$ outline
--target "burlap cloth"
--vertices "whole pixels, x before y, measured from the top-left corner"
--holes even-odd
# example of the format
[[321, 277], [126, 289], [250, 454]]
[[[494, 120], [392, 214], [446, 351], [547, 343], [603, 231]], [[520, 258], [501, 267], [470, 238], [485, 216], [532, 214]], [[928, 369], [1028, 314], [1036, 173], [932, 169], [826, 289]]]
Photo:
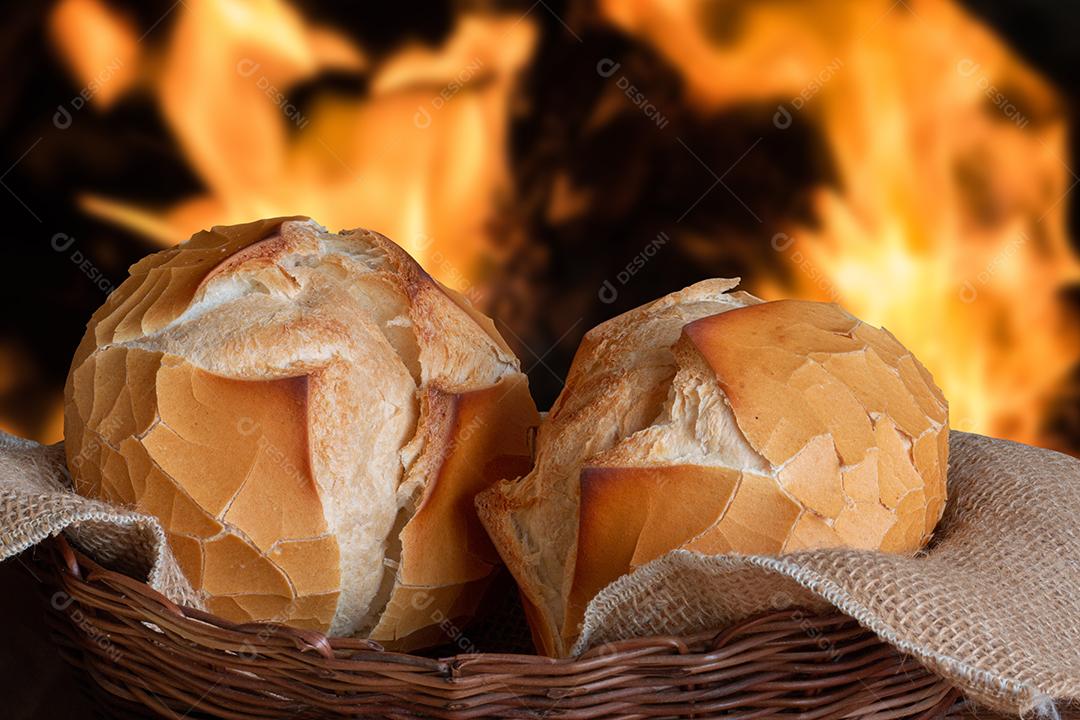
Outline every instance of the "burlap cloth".
[[80, 496], [72, 491], [62, 444], [44, 446], [0, 432], [0, 560], [4, 560], [64, 530], [69, 539], [100, 562], [143, 579], [175, 602], [205, 610], [203, 599], [193, 590], [177, 564], [160, 525], [155, 518]]
[[[1058, 453], [954, 431], [951, 440], [949, 503], [932, 545], [923, 555], [912, 558], [857, 551], [815, 551], [781, 556], [706, 556], [684, 551], [670, 553], [607, 587], [589, 606], [579, 649], [615, 639], [658, 634], [680, 634], [723, 627], [742, 617], [772, 608], [836, 606], [903, 652], [912, 654], [982, 704], [1010, 714], [1033, 713], [1056, 718], [1057, 710], [1080, 705], [1080, 461]], [[76, 496], [70, 490], [61, 446], [46, 447], [0, 434], [0, 560], [61, 531], [104, 563], [127, 566], [177, 603], [201, 604], [177, 567], [158, 522], [149, 517]]]

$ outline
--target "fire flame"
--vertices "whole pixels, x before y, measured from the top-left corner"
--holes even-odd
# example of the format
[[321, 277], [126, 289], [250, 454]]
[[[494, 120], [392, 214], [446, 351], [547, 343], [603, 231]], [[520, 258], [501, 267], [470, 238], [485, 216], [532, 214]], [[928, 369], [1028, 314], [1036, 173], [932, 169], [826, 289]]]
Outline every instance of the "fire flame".
[[[206, 193], [162, 209], [139, 207], [122, 199], [85, 195], [83, 207], [171, 246], [210, 224], [228, 224], [277, 215], [306, 214], [333, 228], [352, 227], [358, 220], [403, 244], [441, 280], [468, 293], [477, 274], [475, 266], [496, 198], [507, 182], [505, 143], [513, 78], [531, 55], [536, 30], [530, 22], [514, 18], [462, 16], [443, 48], [407, 46], [373, 69], [358, 46], [330, 29], [313, 27], [281, 0], [186, 0], [179, 8], [161, 64], [147, 80], [166, 121], [193, 168], [206, 185]], [[53, 14], [54, 35], [63, 45], [73, 70], [83, 81], [96, 60], [79, 55], [92, 50], [76, 42], [76, 29], [87, 19], [109, 16], [97, 0], [64, 0]], [[330, 69], [368, 76], [371, 92], [361, 98], [323, 94], [301, 107], [290, 98], [297, 86]], [[109, 28], [115, 34], [123, 25], [114, 21]]]
[[53, 41], [74, 76], [80, 80], [90, 101], [102, 108], [107, 108], [132, 85], [136, 78], [140, 47], [134, 27], [128, 18], [121, 16], [97, 0], [64, 0], [55, 7], [50, 18], [49, 31]]
[[[817, 222], [813, 228], [792, 228], [771, 238], [772, 250], [786, 254], [798, 296], [839, 302], [861, 318], [890, 329], [924, 361], [951, 401], [952, 427], [1029, 442], [1040, 441], [1041, 408], [1077, 356], [1077, 337], [1067, 331], [1058, 292], [1080, 276], [1080, 265], [1068, 245], [1064, 199], [1077, 178], [1065, 163], [1066, 127], [1062, 104], [1052, 89], [992, 34], [958, 8], [939, 0], [745, 3], [728, 23], [741, 28], [736, 37], [719, 40], [705, 33], [718, 3], [606, 0], [602, 5], [610, 21], [648, 41], [684, 75], [692, 102], [711, 110], [750, 100], [779, 102], [773, 122], [781, 132], [803, 112], [823, 129], [839, 178], [838, 188], [821, 188], [816, 197]], [[767, 297], [791, 296], [793, 288], [765, 282], [755, 288]]]
[[[922, 358], [950, 398], [954, 427], [1031, 442], [1038, 440], [1042, 404], [1080, 350], [1076, 337], [1062, 331], [1057, 292], [1080, 275], [1065, 232], [1064, 199], [1077, 178], [1064, 163], [1066, 136], [1062, 104], [1052, 89], [993, 35], [959, 8], [939, 0], [817, 0], [809, 2], [715, 3], [704, 0], [600, 0], [601, 12], [611, 23], [649, 43], [685, 77], [687, 100], [708, 113], [745, 102], [777, 103], [776, 132], [795, 122], [815, 122], [827, 139], [839, 182], [816, 193], [817, 223], [762, 238], [763, 246], [784, 254], [793, 281], [760, 279], [754, 290], [768, 297], [793, 296], [835, 300], [871, 323], [886, 326]], [[181, 3], [160, 59], [144, 49], [132, 25], [96, 0], [62, 0], [52, 15], [52, 33], [75, 76], [85, 83], [119, 51], [126, 71], [92, 99], [103, 106], [128, 92], [149, 91], [207, 191], [166, 208], [141, 208], [122, 199], [86, 195], [84, 207], [169, 245], [210, 224], [292, 213], [309, 214], [336, 228], [362, 221], [401, 242], [446, 283], [468, 292], [482, 271], [476, 266], [496, 197], [507, 188], [506, 139], [515, 76], [531, 57], [537, 28], [526, 19], [464, 15], [442, 48], [407, 46], [374, 66], [350, 39], [311, 24], [281, 0], [187, 0]], [[329, 68], [367, 76], [370, 90], [363, 98], [321, 94], [301, 107], [290, 99], [296, 88]]]

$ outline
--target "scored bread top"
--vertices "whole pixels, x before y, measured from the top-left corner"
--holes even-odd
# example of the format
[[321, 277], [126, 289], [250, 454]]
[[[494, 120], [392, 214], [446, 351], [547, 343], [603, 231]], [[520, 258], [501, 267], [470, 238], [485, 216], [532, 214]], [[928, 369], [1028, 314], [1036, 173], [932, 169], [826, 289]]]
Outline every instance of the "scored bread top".
[[[797, 301], [763, 302], [742, 293], [704, 302], [704, 295], [735, 286], [712, 281], [674, 294], [598, 327], [576, 356], [565, 389], [540, 435], [535, 470], [519, 484], [501, 483], [478, 500], [481, 516], [508, 564], [524, 587], [537, 640], [551, 654], [564, 654], [572, 646], [588, 602], [610, 581], [672, 549], [770, 554], [820, 547], [850, 547], [912, 553], [927, 541], [944, 507], [948, 405], [923, 366], [887, 332], [865, 325], [835, 305]], [[557, 514], [578, 518], [560, 527]]]
[[[484, 467], [441, 468], [465, 446], [459, 416], [481, 401], [470, 398], [500, 390], [512, 399], [503, 410], [494, 402], [481, 403], [492, 422], [474, 433], [476, 443], [502, 428], [509, 453], [524, 452], [526, 429], [535, 414], [518, 362], [490, 322], [460, 296], [437, 283], [403, 250], [378, 233], [358, 229], [334, 235], [305, 218], [284, 218], [203, 231], [183, 245], [143, 259], [91, 320], [69, 374], [65, 423], [69, 460], [79, 491], [131, 504], [161, 517], [183, 569], [208, 596], [209, 609], [232, 619], [271, 619], [347, 634], [372, 631], [403, 585], [397, 569], [409, 552], [396, 538], [414, 520], [417, 527], [436, 522]], [[467, 519], [453, 528], [473, 541], [443, 572], [428, 566], [408, 579], [456, 602], [464, 585], [482, 578], [495, 562]], [[392, 641], [408, 633], [383, 623], [383, 630]], [[423, 621], [405, 617], [413, 631]], [[413, 471], [419, 461], [429, 472]]]
[[743, 292], [729, 293], [737, 284], [737, 280], [706, 280], [619, 316], [588, 331], [577, 350], [563, 390], [538, 433], [535, 469], [520, 482], [503, 482], [477, 498], [479, 514], [502, 557], [517, 579], [537, 645], [550, 654], [561, 654], [558, 633], [573, 572], [578, 512], [579, 476], [584, 460], [614, 445], [627, 436], [649, 425], [662, 410], [676, 366], [672, 349], [685, 323], [760, 300]]

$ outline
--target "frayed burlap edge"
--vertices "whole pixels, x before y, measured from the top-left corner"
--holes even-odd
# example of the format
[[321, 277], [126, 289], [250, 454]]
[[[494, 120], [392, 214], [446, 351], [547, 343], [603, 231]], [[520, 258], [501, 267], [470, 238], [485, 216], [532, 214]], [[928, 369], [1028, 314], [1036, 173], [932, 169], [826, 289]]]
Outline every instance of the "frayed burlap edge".
[[985, 671], [916, 643], [901, 639], [891, 625], [854, 600], [838, 585], [810, 570], [775, 558], [754, 556], [740, 558], [708, 556], [678, 549], [610, 585], [589, 605], [581, 636], [571, 654], [579, 654], [596, 645], [623, 637], [604, 637], [599, 618], [616, 610], [622, 600], [635, 593], [641, 594], [643, 584], [652, 574], [661, 579], [670, 573], [685, 573], [692, 569], [723, 575], [739, 567], [751, 567], [772, 575], [782, 582], [768, 582], [763, 576], [758, 588], [770, 591], [771, 600], [716, 627], [731, 623], [738, 617], [769, 609], [778, 610], [793, 607], [822, 611], [831, 606], [850, 616], [889, 644], [919, 660], [935, 672], [963, 687], [966, 696], [980, 704], [1003, 712], [1057, 719], [1054, 699], [1033, 685], [1016, 681]]
[[684, 634], [725, 626], [751, 614], [791, 606], [821, 609], [834, 605], [898, 649], [913, 656], [950, 681], [977, 703], [1007, 713], [1056, 717], [1055, 703], [1062, 708], [1080, 705], [1080, 461], [1058, 453], [955, 431], [951, 437], [950, 502], [933, 544], [916, 558], [846, 550], [804, 552], [783, 556], [706, 556], [687, 551], [673, 551], [609, 585], [589, 604], [575, 653], [615, 639], [657, 634]]
[[204, 598], [194, 591], [180, 569], [172, 553], [163, 530], [155, 518], [82, 497], [72, 491], [62, 444], [44, 446], [0, 432], [0, 560], [12, 557], [48, 538], [64, 532], [71, 541], [104, 564], [143, 579], [152, 587], [177, 603], [205, 610]]

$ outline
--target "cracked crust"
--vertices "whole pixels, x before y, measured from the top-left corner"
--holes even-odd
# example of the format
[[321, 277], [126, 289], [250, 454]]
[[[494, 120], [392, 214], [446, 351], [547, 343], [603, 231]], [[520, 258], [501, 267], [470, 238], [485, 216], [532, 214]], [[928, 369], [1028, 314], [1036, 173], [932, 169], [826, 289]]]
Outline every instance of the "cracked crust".
[[[332, 235], [310, 220], [294, 217], [212, 229], [175, 248], [143, 259], [91, 320], [73, 362], [66, 389], [65, 428], [69, 463], [79, 492], [152, 513], [161, 520], [181, 566], [212, 611], [235, 621], [269, 620], [341, 634], [363, 633], [399, 648], [435, 639], [428, 626], [468, 614], [497, 559], [471, 509], [471, 494], [507, 473], [525, 471], [529, 428], [539, 422], [524, 377], [493, 325], [458, 296], [435, 282], [406, 253], [381, 235], [360, 229]], [[440, 563], [421, 561], [437, 534]]]
[[537, 643], [550, 655], [563, 655], [572, 647], [587, 604], [607, 583], [674, 548], [708, 553], [778, 554], [814, 548], [849, 547], [912, 554], [927, 542], [944, 508], [947, 458], [947, 403], [925, 368], [887, 331], [867, 326], [835, 305], [797, 301], [763, 302], [745, 294], [729, 294], [733, 281], [706, 281], [628, 313], [592, 330], [574, 360], [566, 387], [540, 433], [535, 469], [520, 482], [501, 482], [477, 498], [481, 517], [523, 590]]

